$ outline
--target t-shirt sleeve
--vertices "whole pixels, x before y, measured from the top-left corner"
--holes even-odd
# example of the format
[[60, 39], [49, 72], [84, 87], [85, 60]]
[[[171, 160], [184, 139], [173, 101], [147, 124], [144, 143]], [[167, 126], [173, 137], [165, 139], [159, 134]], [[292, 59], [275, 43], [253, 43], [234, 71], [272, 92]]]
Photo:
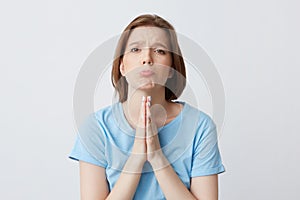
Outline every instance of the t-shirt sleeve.
[[218, 146], [218, 137], [215, 123], [213, 121], [208, 115], [204, 115], [205, 119], [199, 126], [194, 142], [193, 157], [192, 162], [191, 177], [204, 176], [222, 173], [225, 169], [222, 162]]
[[84, 122], [79, 128], [75, 143], [71, 152], [69, 155], [69, 158], [78, 161], [83, 161], [89, 163], [106, 168], [107, 166], [107, 162], [105, 158], [105, 139], [104, 132], [94, 114], [91, 114]]

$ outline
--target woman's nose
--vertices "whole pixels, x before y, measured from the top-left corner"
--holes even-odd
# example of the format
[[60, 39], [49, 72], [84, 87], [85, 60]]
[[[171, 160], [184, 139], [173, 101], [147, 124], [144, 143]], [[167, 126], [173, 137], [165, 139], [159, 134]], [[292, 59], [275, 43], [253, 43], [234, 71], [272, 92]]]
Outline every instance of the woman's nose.
[[144, 52], [142, 59], [142, 65], [153, 65], [153, 62], [151, 54], [151, 49], [149, 48], [150, 49], [145, 49]]
[[142, 64], [144, 65], [148, 64], [146, 65], [152, 65], [153, 64], [152, 61], [148, 60], [149, 61], [144, 60]]

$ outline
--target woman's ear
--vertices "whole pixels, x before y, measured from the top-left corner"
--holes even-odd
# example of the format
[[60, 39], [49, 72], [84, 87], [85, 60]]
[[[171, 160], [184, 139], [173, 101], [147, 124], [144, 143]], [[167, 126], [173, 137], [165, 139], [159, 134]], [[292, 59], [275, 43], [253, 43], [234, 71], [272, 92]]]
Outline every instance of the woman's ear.
[[123, 61], [121, 58], [120, 63], [120, 67], [119, 65], [120, 73], [123, 75], [121, 76], [125, 76], [125, 71]]

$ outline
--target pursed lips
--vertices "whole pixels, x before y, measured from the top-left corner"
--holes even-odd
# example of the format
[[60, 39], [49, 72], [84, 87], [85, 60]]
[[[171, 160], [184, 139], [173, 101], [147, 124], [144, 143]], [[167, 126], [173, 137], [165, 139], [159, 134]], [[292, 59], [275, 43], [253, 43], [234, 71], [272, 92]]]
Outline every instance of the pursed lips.
[[144, 70], [140, 72], [140, 75], [146, 77], [151, 76], [155, 73], [151, 70], [147, 69], [148, 70]]

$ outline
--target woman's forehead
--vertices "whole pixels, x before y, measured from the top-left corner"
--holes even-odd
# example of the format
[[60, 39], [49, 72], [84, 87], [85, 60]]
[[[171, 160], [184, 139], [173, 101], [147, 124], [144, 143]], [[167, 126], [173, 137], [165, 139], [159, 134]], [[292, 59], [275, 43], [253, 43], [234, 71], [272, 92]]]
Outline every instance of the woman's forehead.
[[169, 39], [165, 29], [157, 27], [145, 26], [141, 27], [138, 27], [132, 30], [128, 39], [128, 40], [127, 44], [136, 43], [145, 43], [149, 45], [152, 44], [157, 43], [161, 43], [167, 46], [169, 46]]

